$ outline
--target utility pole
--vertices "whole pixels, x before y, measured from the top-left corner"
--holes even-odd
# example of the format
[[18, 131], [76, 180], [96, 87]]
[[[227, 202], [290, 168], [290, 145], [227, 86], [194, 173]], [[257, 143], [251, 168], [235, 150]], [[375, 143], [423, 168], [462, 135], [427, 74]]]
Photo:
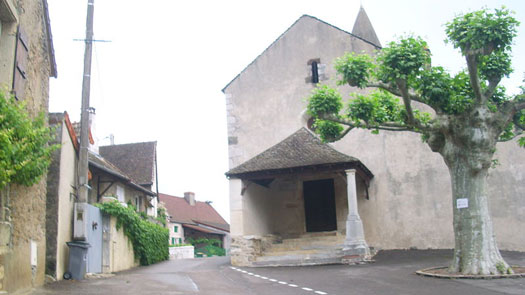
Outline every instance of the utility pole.
[[92, 53], [93, 31], [94, 0], [88, 0], [86, 27], [85, 50], [84, 57], [84, 69], [82, 89], [81, 118], [80, 143], [78, 170], [78, 182], [76, 211], [74, 231], [74, 239], [79, 240], [86, 240], [87, 222], [83, 215], [86, 214], [85, 210], [88, 199], [88, 168], [89, 126], [89, 112], [88, 112], [90, 96], [91, 68]]

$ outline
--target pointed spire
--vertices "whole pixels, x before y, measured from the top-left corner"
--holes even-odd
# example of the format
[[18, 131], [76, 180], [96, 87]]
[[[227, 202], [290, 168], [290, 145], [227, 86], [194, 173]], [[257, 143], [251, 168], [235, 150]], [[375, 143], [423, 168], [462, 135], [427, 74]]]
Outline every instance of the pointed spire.
[[378, 46], [381, 46], [380, 42], [370, 21], [361, 3], [361, 6], [355, 22], [353, 27], [352, 34], [356, 35]]

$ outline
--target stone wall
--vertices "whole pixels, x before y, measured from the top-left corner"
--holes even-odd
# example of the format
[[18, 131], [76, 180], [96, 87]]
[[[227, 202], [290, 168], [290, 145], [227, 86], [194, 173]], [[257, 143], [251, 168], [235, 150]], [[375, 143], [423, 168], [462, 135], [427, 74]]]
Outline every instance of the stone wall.
[[[0, 280], [0, 290], [12, 292], [37, 286], [44, 284], [45, 262], [46, 187], [46, 177], [44, 176], [39, 183], [29, 187], [11, 185], [9, 205], [11, 213], [12, 234], [11, 239], [12, 245], [7, 253], [0, 254], [0, 267], [4, 275]], [[5, 0], [11, 4], [17, 17], [17, 22], [23, 29], [27, 37], [28, 45], [28, 60], [26, 71], [25, 93], [23, 99], [30, 114], [35, 117], [40, 112], [47, 113], [49, 92], [49, 78], [51, 73], [43, 6], [42, 1], [18, 0]], [[0, 65], [2, 72], [0, 84], [10, 87], [12, 82], [13, 64], [15, 35], [11, 34], [16, 28], [16, 23], [11, 23], [2, 27], [2, 36], [0, 44]]]
[[181, 246], [179, 247], [171, 247], [169, 248], [169, 252], [170, 260], [183, 259], [189, 259], [194, 258], [194, 246]]
[[48, 173], [47, 192], [46, 239], [46, 274], [58, 280], [63, 279], [63, 274], [67, 271], [69, 258], [69, 248], [66, 243], [72, 240], [73, 232], [73, 209], [75, 201], [76, 189], [76, 163], [77, 159], [76, 152], [69, 134], [64, 122], [64, 114], [50, 114], [50, 124], [54, 118], [56, 122], [57, 133], [56, 142], [60, 144], [60, 149], [54, 152], [53, 159]]

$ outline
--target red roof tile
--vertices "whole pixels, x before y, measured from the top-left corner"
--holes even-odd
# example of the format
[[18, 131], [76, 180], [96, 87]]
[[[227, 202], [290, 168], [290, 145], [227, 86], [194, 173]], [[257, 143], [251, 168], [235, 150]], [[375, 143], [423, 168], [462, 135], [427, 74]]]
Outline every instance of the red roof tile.
[[213, 226], [213, 227], [227, 231], [229, 231], [229, 225], [209, 203], [196, 201], [195, 206], [191, 206], [184, 198], [158, 193], [159, 200], [164, 203], [168, 213], [171, 217], [171, 221], [180, 223], [193, 224], [200, 223]]

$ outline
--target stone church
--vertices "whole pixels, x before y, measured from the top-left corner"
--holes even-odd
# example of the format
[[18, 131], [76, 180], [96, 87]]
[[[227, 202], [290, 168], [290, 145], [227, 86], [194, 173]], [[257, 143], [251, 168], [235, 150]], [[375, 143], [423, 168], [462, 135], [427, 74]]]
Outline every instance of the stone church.
[[[406, 132], [382, 132], [377, 135], [365, 130], [352, 130], [341, 140], [332, 144], [323, 144], [309, 128], [311, 123], [306, 111], [306, 99], [318, 83], [335, 86], [334, 60], [347, 52], [366, 52], [372, 54], [381, 49], [380, 42], [365, 11], [361, 7], [351, 33], [309, 15], [303, 15], [223, 89], [226, 98], [230, 170], [226, 174], [230, 182], [231, 250], [232, 264], [241, 266], [304, 265], [360, 261], [380, 249], [404, 249], [453, 248], [452, 203], [450, 180], [447, 168], [440, 155], [433, 153], [417, 134]], [[500, 249], [525, 251], [525, 151], [514, 142], [499, 143], [496, 155], [500, 165], [491, 170], [489, 178], [491, 210], [496, 236]], [[347, 100], [352, 92], [365, 93], [369, 91], [346, 86], [337, 86]]]

